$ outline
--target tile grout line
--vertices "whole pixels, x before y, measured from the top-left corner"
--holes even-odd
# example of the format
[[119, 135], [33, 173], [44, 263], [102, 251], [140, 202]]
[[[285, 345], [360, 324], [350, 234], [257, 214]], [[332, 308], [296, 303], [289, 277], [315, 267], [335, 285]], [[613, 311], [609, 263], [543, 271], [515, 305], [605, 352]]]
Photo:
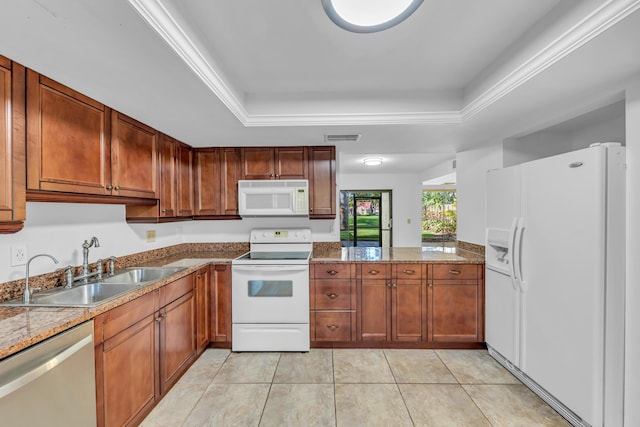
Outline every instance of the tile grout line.
[[[206, 392], [213, 382], [213, 381], [228, 359], [228, 358], [231, 353], [232, 352], [228, 352], [223, 361], [218, 368], [214, 374], [211, 378], [208, 384], [204, 389], [202, 393], [193, 406], [187, 415], [182, 422], [180, 426], [184, 426], [186, 422], [193, 412], [193, 411], [198, 405], [202, 399]], [[196, 361], [203, 357], [207, 349], [206, 349], [199, 357]]]
[[282, 357], [282, 352], [279, 352], [278, 356], [278, 360], [275, 367], [271, 380], [269, 384], [269, 388], [258, 422], [257, 426], [259, 427], [262, 421], [267, 403], [269, 399], [269, 395], [270, 395], [275, 377], [280, 361]]
[[387, 356], [386, 349], [382, 349], [382, 352], [389, 368], [394, 379], [395, 384], [396, 388], [398, 391], [408, 415], [411, 422], [414, 427], [415, 425], [415, 421], [414, 423], [413, 417], [404, 397], [402, 391], [399, 386], [398, 381], [395, 374], [390, 362], [389, 361]]
[[337, 427], [338, 422], [337, 409], [336, 387], [335, 374], [334, 350], [332, 347], [331, 349], [331, 363], [332, 373], [333, 385], [334, 407], [334, 421], [335, 427]]

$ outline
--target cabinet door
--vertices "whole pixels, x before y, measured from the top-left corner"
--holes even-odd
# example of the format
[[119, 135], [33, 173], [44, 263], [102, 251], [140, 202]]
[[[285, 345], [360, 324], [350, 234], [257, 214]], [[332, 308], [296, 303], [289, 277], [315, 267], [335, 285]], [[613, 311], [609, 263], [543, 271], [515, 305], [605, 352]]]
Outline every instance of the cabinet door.
[[418, 342], [427, 339], [426, 326], [426, 285], [419, 280], [409, 280], [397, 279], [393, 282], [392, 295], [392, 341], [413, 341]]
[[310, 147], [309, 158], [309, 211], [311, 219], [331, 219], [335, 218], [336, 212], [336, 194], [335, 147], [331, 146], [320, 146], [318, 147]]
[[222, 147], [221, 152], [221, 195], [222, 211], [223, 215], [238, 215], [238, 182], [241, 178], [241, 157], [239, 148]]
[[176, 206], [177, 202], [176, 189], [176, 141], [165, 135], [160, 135], [160, 195], [159, 199], [160, 207], [160, 217], [171, 217], [176, 216], [177, 209]]
[[389, 283], [385, 280], [375, 280], [363, 278], [360, 284], [359, 300], [360, 304], [357, 311], [358, 323], [357, 333], [359, 340], [366, 341], [387, 341], [391, 339], [391, 314], [389, 296]]
[[242, 171], [243, 179], [249, 180], [258, 179], [275, 179], [275, 174], [273, 158], [274, 156], [273, 149], [269, 147], [244, 147], [242, 150]]
[[275, 178], [278, 179], [306, 179], [308, 175], [307, 147], [278, 147], [274, 149], [274, 164]]
[[209, 148], [205, 149], [196, 149], [194, 153], [194, 175], [195, 197], [194, 216], [221, 215], [221, 200], [220, 185], [221, 181], [220, 166], [220, 151], [216, 148]]
[[182, 217], [193, 216], [193, 152], [192, 148], [185, 144], [178, 143], [177, 150], [177, 170], [178, 174], [177, 185], [177, 207], [178, 209], [177, 216]]
[[[107, 107], [85, 96], [32, 71], [27, 70], [27, 189], [32, 190], [40, 190], [102, 195], [111, 194], [111, 162], [110, 115]], [[136, 164], [136, 170], [141, 166]]]
[[25, 68], [1, 56], [0, 57], [0, 119], [0, 233], [12, 233], [20, 230], [26, 217], [25, 191], [26, 187], [24, 170], [25, 168]]
[[102, 387], [98, 392], [98, 401], [103, 404], [99, 406], [98, 425], [109, 426], [137, 425], [151, 409], [155, 403], [156, 395], [156, 373], [158, 362], [156, 348], [157, 336], [156, 317], [152, 314], [97, 346], [96, 351], [96, 357], [101, 359], [95, 363], [101, 364], [102, 377], [98, 379], [97, 384]]
[[145, 198], [157, 198], [158, 176], [157, 171], [158, 149], [158, 132], [153, 129], [118, 112], [112, 111], [112, 136], [111, 141], [112, 159], [112, 182], [114, 195]]
[[211, 322], [210, 331], [210, 341], [218, 343], [231, 343], [231, 282], [230, 267], [227, 265], [215, 265], [211, 270], [210, 285], [211, 297], [211, 307], [212, 311], [210, 315]]
[[481, 266], [472, 265], [458, 266], [436, 265], [432, 267], [435, 273], [431, 276], [428, 287], [429, 313], [429, 340], [437, 342], [482, 342], [484, 338], [484, 298], [482, 274]]
[[161, 310], [160, 343], [160, 392], [163, 396], [188, 368], [196, 356], [195, 329], [195, 304], [193, 290], [168, 305]]
[[201, 354], [206, 348], [209, 342], [210, 336], [210, 311], [211, 313], [210, 302], [209, 269], [208, 267], [199, 270], [196, 274], [195, 286], [196, 288], [196, 336], [197, 354]]

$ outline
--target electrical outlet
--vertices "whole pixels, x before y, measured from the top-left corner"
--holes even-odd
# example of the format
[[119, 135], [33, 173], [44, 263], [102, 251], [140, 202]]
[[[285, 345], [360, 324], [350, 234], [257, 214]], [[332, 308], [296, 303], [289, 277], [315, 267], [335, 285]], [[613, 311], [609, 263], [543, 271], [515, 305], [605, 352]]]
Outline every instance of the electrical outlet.
[[21, 266], [27, 264], [27, 253], [26, 246], [21, 245], [17, 246], [11, 247], [11, 266]]
[[156, 241], [156, 231], [154, 230], [147, 230], [146, 233], [146, 242], [150, 243]]

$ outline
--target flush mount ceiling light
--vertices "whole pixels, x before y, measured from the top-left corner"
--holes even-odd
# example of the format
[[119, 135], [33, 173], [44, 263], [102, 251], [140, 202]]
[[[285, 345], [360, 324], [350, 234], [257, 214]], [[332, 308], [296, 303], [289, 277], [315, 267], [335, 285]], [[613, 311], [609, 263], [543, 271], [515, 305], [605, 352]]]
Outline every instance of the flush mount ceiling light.
[[381, 158], [365, 158], [363, 161], [364, 165], [369, 166], [377, 166], [382, 164], [383, 163], [383, 159]]
[[406, 19], [422, 4], [423, 0], [321, 0], [326, 13], [333, 22], [340, 27], [351, 32], [364, 33], [369, 33], [381, 31], [392, 27], [400, 23]]

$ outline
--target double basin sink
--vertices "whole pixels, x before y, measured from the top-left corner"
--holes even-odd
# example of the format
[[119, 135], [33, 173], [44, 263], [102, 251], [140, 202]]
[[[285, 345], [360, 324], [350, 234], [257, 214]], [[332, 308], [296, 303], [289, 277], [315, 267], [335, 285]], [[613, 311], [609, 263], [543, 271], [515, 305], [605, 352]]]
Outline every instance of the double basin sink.
[[133, 267], [117, 271], [111, 276], [107, 276], [97, 280], [92, 280], [85, 284], [78, 284], [71, 288], [59, 287], [38, 293], [33, 294], [30, 304], [25, 304], [22, 299], [11, 300], [0, 304], [0, 306], [30, 306], [93, 307], [105, 303], [130, 291], [138, 289], [142, 286], [165, 278], [177, 272], [185, 269], [185, 267]]

